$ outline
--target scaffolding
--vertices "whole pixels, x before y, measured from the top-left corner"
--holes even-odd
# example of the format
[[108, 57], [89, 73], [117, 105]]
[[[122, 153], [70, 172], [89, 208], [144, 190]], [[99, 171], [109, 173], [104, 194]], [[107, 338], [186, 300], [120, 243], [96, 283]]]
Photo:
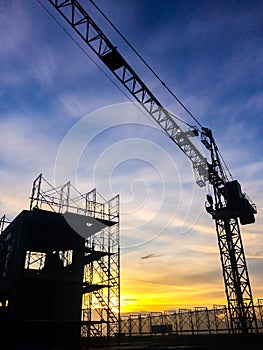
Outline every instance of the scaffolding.
[[84, 285], [83, 294], [82, 327], [82, 337], [91, 339], [94, 337], [97, 344], [99, 338], [101, 343], [108, 342], [109, 339], [119, 334], [120, 306], [120, 255], [119, 232], [119, 197], [117, 196], [102, 205], [97, 203], [96, 198], [97, 193], [94, 190], [88, 194], [94, 200], [88, 201], [89, 205], [88, 212], [96, 217], [100, 217], [106, 225], [103, 229], [86, 239], [85, 246]]
[[[37, 249], [26, 249], [24, 253], [23, 269], [39, 276], [46, 267], [49, 253], [54, 260], [55, 256], [65, 271], [70, 271], [77, 254], [80, 264], [80, 281], [81, 289], [80, 308], [81, 319], [79, 323], [79, 332], [82, 345], [88, 345], [93, 341], [97, 343], [108, 343], [110, 339], [119, 333], [120, 313], [120, 253], [119, 230], [119, 195], [106, 201], [95, 189], [82, 195], [70, 182], [57, 187], [53, 186], [40, 174], [33, 183], [30, 199], [30, 211], [24, 211], [11, 223], [4, 215], [0, 221], [0, 236], [4, 242], [7, 238], [3, 239], [10, 226], [14, 225], [26, 216], [40, 217], [42, 220], [34, 219], [41, 232], [41, 224], [50, 225], [49, 220], [57, 220], [59, 226], [54, 232], [55, 236], [60, 229], [62, 235], [57, 237], [55, 243], [49, 243], [49, 248], [41, 248], [40, 242]], [[76, 239], [82, 246], [64, 249], [65, 243], [61, 243], [61, 249], [59, 243], [63, 238], [63, 230], [67, 230], [67, 226], [72, 233], [69, 239]], [[16, 252], [10, 251], [6, 254], [10, 256]], [[2, 269], [6, 269], [7, 264], [3, 262]], [[8, 234], [8, 240], [13, 238]], [[3, 278], [6, 271], [2, 271]], [[2, 259], [8, 260], [6, 256]], [[78, 305], [78, 300], [74, 302]]]
[[[109, 339], [119, 333], [120, 307], [120, 252], [119, 229], [119, 194], [107, 201], [94, 189], [82, 195], [70, 182], [55, 188], [43, 178], [41, 174], [33, 183], [30, 205], [30, 211], [34, 208], [45, 208], [57, 212], [62, 213], [70, 225], [81, 235], [85, 238], [85, 253], [83, 275], [83, 293], [81, 327], [81, 336], [84, 342], [95, 337], [95, 342], [107, 343]], [[79, 222], [79, 215], [84, 215], [87, 220], [84, 226]], [[78, 217], [74, 217], [76, 213]]]

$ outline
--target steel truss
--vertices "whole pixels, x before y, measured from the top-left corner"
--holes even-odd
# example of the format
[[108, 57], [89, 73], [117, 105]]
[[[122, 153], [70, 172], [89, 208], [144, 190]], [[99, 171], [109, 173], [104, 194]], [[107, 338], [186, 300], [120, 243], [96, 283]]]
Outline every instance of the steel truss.
[[190, 137], [197, 136], [195, 132], [190, 130], [185, 133], [176, 122], [174, 117], [165, 109], [140, 78], [118, 51], [115, 45], [113, 45], [88, 14], [78, 1], [74, 0], [48, 0], [72, 27], [91, 49], [103, 62], [128, 91], [129, 91], [140, 105], [150, 114], [153, 119], [168, 136], [169, 138], [173, 140], [189, 159], [193, 165], [193, 169], [197, 184], [204, 187], [208, 177], [206, 157], [205, 159], [200, 152], [191, 141]]
[[257, 317], [258, 320], [260, 320], [261, 327], [263, 327], [263, 299], [258, 299]]
[[216, 227], [222, 265], [223, 274], [230, 317], [231, 330], [232, 329], [234, 333], [250, 333], [257, 332], [257, 323], [249, 279], [244, 250], [241, 237], [240, 230], [237, 218], [230, 218], [227, 216], [220, 219], [216, 219]]
[[[241, 333], [245, 334], [258, 332], [257, 320], [255, 312], [244, 250], [240, 230], [239, 221], [243, 224], [249, 224], [255, 222], [254, 213], [256, 213], [256, 208], [254, 204], [249, 202], [247, 196], [241, 192], [241, 188], [237, 181], [229, 181], [225, 173], [222, 165], [218, 148], [210, 129], [203, 128], [201, 139], [206, 148], [210, 151], [211, 157], [211, 163], [208, 163], [209, 173], [209, 181], [212, 186], [214, 196], [208, 195], [207, 198], [206, 209], [215, 221], [220, 257], [222, 266], [225, 289], [232, 333]], [[235, 186], [239, 194], [235, 197], [231, 189], [232, 184]], [[239, 200], [238, 205], [235, 204], [236, 197]]]
[[[81, 335], [83, 343], [90, 342], [94, 337], [97, 344], [99, 341], [107, 342], [109, 338], [119, 333], [120, 305], [120, 253], [119, 230], [119, 197], [118, 195], [107, 201], [104, 200], [95, 189], [83, 195], [69, 182], [61, 186], [55, 187], [45, 180], [41, 174], [33, 183], [32, 194], [30, 200], [30, 210], [34, 210], [34, 208], [50, 210], [56, 212], [61, 213], [72, 226], [78, 230], [79, 228], [75, 220], [71, 222], [71, 218], [70, 214], [89, 218], [86, 225], [90, 227], [92, 234], [87, 235], [85, 242], [85, 251], [83, 271], [83, 295], [81, 329]], [[35, 255], [33, 251], [29, 256], [27, 256], [26, 264], [33, 264], [41, 266], [43, 256]], [[66, 262], [70, 257], [70, 251], [68, 255], [62, 257]], [[83, 235], [82, 229], [79, 233]]]
[[[101, 207], [105, 214], [104, 221], [108, 215], [110, 224], [102, 230], [93, 235], [86, 240], [86, 255], [84, 271], [84, 288], [85, 292], [83, 296], [83, 317], [82, 334], [88, 338], [93, 337], [99, 338], [103, 342], [119, 333], [120, 286], [120, 255], [119, 232], [119, 198], [117, 195]], [[97, 203], [95, 199], [95, 193], [92, 191], [93, 201], [89, 203], [95, 207]], [[114, 222], [109, 218], [114, 215]]]
[[[201, 141], [210, 153], [211, 159], [210, 164], [191, 141], [191, 137], [198, 135], [198, 131], [195, 127], [185, 133], [177, 123], [175, 119], [161, 104], [127, 62], [116, 48], [83, 8], [77, 0], [48, 0], [96, 55], [102, 61], [118, 80], [151, 116], [152, 118], [167, 135], [184, 153], [192, 163], [196, 182], [200, 187], [205, 186], [208, 181], [213, 189], [213, 196], [208, 196], [210, 205], [206, 208], [216, 222], [224, 279], [226, 284], [225, 288], [227, 296], [232, 332], [237, 333], [257, 333], [257, 322], [254, 309], [252, 296], [238, 222], [239, 217], [241, 224], [248, 224], [254, 222], [255, 207], [245, 197], [243, 192], [237, 207], [231, 201], [231, 195], [227, 194], [228, 179], [224, 171], [218, 149], [210, 129], [202, 127], [201, 136]], [[235, 208], [231, 208], [232, 214], [229, 210], [232, 204]]]

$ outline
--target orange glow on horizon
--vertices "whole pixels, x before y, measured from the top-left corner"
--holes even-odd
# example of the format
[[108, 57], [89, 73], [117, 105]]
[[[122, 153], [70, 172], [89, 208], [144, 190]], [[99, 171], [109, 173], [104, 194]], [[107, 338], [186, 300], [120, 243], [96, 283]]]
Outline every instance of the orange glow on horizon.
[[[196, 290], [190, 287], [185, 288], [185, 291], [174, 291], [175, 288], [171, 288], [172, 291], [166, 290], [168, 291], [159, 292], [155, 290], [151, 292], [144, 286], [138, 286], [138, 291], [133, 290], [132, 293], [127, 289], [122, 288], [121, 297], [121, 305], [120, 309], [121, 313], [139, 313], [162, 312], [170, 310], [187, 309], [193, 309], [196, 307], [201, 307], [213, 308], [214, 304], [226, 305], [226, 301], [223, 292], [221, 297], [214, 298], [213, 289], [210, 296], [207, 290], [200, 288]], [[135, 285], [134, 289], [136, 289]]]

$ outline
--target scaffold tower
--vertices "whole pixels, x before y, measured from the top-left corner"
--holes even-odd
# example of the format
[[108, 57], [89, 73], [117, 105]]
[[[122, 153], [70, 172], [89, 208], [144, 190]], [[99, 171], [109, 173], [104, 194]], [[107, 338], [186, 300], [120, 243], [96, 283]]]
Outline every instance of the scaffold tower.
[[[82, 195], [70, 182], [57, 187], [53, 186], [40, 174], [33, 183], [29, 210], [24, 210], [11, 222], [4, 215], [0, 222], [0, 245], [1, 249], [0, 260], [0, 293], [3, 316], [7, 322], [3, 322], [3, 326], [6, 330], [6, 345], [13, 338], [18, 338], [22, 336], [28, 341], [32, 335], [35, 340], [42, 341], [50, 335], [50, 339], [56, 337], [56, 342], [46, 344], [53, 346], [62, 346], [68, 350], [74, 349], [79, 338], [82, 345], [87, 346], [91, 343], [108, 343], [112, 337], [119, 333], [120, 321], [120, 254], [119, 231], [119, 195], [106, 201], [95, 189]], [[67, 329], [66, 333], [61, 332], [62, 328]]]
[[[83, 291], [81, 325], [81, 336], [83, 341], [95, 338], [95, 342], [98, 343], [98, 339], [105, 344], [109, 338], [119, 333], [120, 313], [120, 251], [119, 228], [119, 194], [107, 201], [94, 189], [82, 195], [70, 182], [55, 188], [40, 175], [33, 184], [30, 206], [31, 211], [34, 207], [41, 208], [45, 208], [62, 213], [68, 222], [79, 234], [85, 238], [85, 253], [83, 271]], [[81, 223], [79, 216], [84, 215], [88, 222]]]

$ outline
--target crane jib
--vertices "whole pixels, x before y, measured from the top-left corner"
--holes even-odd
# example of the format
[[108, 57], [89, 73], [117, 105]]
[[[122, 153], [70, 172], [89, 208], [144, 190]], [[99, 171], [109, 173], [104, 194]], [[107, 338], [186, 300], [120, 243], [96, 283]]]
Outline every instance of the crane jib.
[[78, 1], [74, 0], [48, 0], [74, 29], [92, 50], [131, 94], [150, 115], [159, 126], [179, 147], [185, 154], [192, 163], [196, 182], [201, 187], [205, 186], [208, 179], [207, 161], [191, 141], [189, 137], [194, 136], [190, 131], [184, 132], [158, 100], [145, 85], [139, 77], [134, 71], [92, 19]]
[[239, 219], [242, 226], [255, 222], [256, 207], [242, 191], [238, 181], [229, 181], [226, 176], [220, 160], [220, 154], [214, 140], [211, 130], [202, 126], [201, 141], [210, 153], [211, 163], [207, 161], [191, 141], [190, 137], [197, 136], [197, 130], [182, 131], [171, 113], [164, 108], [109, 40], [81, 6], [77, 0], [48, 0], [65, 19], [122, 84], [150, 115], [159, 126], [179, 147], [192, 162], [197, 184], [204, 187], [207, 181], [213, 186], [213, 196], [207, 195], [206, 209], [215, 221], [227, 299], [230, 324], [230, 328], [233, 333], [241, 333], [245, 334], [258, 332], [257, 319], [253, 301], [252, 291], [250, 285], [241, 235], [239, 225]]

